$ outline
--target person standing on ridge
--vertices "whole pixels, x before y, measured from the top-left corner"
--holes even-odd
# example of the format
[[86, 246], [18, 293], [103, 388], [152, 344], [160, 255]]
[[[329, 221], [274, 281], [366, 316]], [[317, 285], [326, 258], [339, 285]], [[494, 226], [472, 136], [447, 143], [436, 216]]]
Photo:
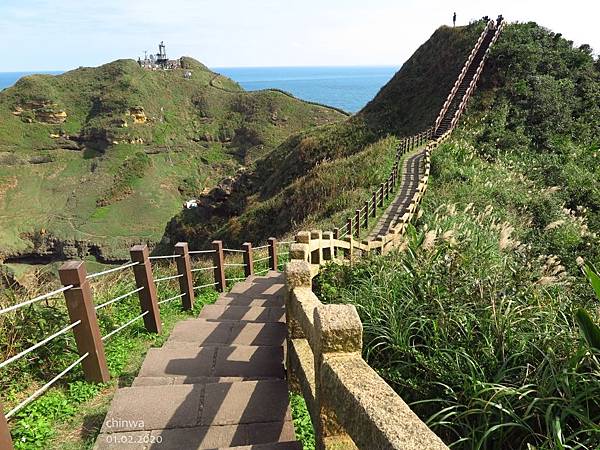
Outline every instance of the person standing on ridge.
[[453, 17], [453, 27], [457, 26], [456, 25], [456, 12], [454, 12]]

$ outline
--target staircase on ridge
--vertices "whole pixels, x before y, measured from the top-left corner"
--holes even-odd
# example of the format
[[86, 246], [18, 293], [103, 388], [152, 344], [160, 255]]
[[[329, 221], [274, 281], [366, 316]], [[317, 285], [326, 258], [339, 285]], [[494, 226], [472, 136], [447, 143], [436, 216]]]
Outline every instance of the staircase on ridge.
[[434, 128], [434, 134], [437, 138], [455, 127], [461, 114], [464, 109], [469, 98], [473, 92], [482, 70], [491, 46], [495, 43], [504, 24], [501, 19], [497, 22], [490, 19], [468, 58], [437, 119]]
[[179, 322], [162, 348], [150, 348], [139, 373], [132, 386], [119, 389], [113, 399], [94, 449], [177, 450], [181, 449], [302, 450], [301, 444], [295, 441], [295, 433], [290, 410], [288, 388], [284, 367], [284, 346], [286, 331], [283, 291], [283, 274], [272, 271], [263, 277], [251, 276], [245, 281], [236, 284], [230, 292], [221, 294], [215, 304], [204, 306], [198, 318]]

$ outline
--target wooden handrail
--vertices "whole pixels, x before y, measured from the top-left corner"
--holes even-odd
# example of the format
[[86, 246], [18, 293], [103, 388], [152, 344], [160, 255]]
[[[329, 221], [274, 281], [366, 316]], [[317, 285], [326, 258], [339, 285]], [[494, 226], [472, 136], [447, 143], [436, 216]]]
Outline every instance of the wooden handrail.
[[435, 122], [434, 130], [437, 130], [447, 112], [447, 110], [453, 99], [467, 72], [487, 33], [495, 24], [494, 20], [490, 20], [480, 35], [463, 66], [463, 67], [448, 96]]

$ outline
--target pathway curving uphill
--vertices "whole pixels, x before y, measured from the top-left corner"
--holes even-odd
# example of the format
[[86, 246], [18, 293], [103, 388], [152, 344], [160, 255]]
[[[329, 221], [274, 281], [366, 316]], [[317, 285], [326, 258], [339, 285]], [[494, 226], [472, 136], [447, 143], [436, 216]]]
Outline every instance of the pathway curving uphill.
[[[438, 116], [434, 128], [434, 136], [439, 137], [453, 130], [465, 108], [468, 101], [474, 91], [483, 69], [491, 48], [498, 38], [504, 26], [503, 20], [500, 16], [498, 21], [489, 20], [467, 60]], [[395, 198], [374, 227], [368, 236], [371, 241], [380, 236], [385, 236], [399, 222], [403, 215], [407, 212], [414, 194], [418, 188], [420, 178], [424, 170], [425, 148], [405, 160], [401, 177], [401, 187]]]
[[368, 236], [369, 240], [374, 240], [380, 235], [386, 235], [390, 228], [394, 227], [400, 219], [408, 210], [414, 193], [417, 189], [424, 167], [425, 150], [423, 147], [405, 159], [403, 164], [400, 188], [395, 198], [380, 218]]

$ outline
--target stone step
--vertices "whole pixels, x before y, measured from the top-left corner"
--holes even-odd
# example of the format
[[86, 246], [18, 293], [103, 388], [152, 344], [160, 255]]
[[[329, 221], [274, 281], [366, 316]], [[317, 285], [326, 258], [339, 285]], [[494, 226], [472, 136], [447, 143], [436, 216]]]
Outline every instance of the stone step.
[[220, 294], [215, 303], [218, 305], [241, 306], [283, 307], [284, 303], [283, 290], [283, 285], [275, 284], [265, 292], [257, 295], [242, 293], [233, 293], [229, 292]]
[[[294, 439], [293, 425], [290, 421], [281, 423], [266, 423], [259, 426], [248, 425], [201, 427], [178, 429], [113, 433], [102, 433], [98, 438], [93, 450], [203, 450], [302, 450], [302, 446], [297, 442], [287, 440]], [[270, 439], [277, 439], [278, 435], [282, 442], [263, 443]]]
[[259, 379], [270, 378], [284, 379], [284, 351], [282, 346], [199, 346], [193, 343], [167, 343], [161, 348], [151, 348], [148, 352], [137, 377], [163, 378], [175, 378], [181, 383], [203, 383], [207, 377], [233, 377]]
[[236, 345], [259, 346], [283, 346], [286, 336], [286, 324], [281, 322], [262, 323], [258, 322], [239, 322], [227, 321], [219, 322], [202, 319], [189, 319], [176, 324], [167, 342], [169, 343], [182, 342], [193, 343], [198, 346], [215, 345]]
[[247, 306], [208, 305], [205, 305], [198, 317], [213, 321], [245, 321], [266, 323], [271, 322], [285, 322], [285, 313], [283, 307], [269, 307]]
[[280, 442], [274, 443], [244, 446], [231, 447], [220, 449], [213, 449], [216, 450], [302, 450], [303, 448], [300, 442], [295, 441], [291, 442]]
[[283, 294], [283, 285], [284, 287], [283, 279], [275, 278], [268, 278], [260, 281], [248, 282], [246, 281], [235, 284], [229, 292], [236, 294], [241, 294], [258, 297], [266, 295], [279, 294]]
[[[117, 390], [102, 426], [101, 433], [110, 433], [178, 429], [248, 424], [254, 427], [264, 423], [275, 423], [281, 425], [280, 432], [285, 424], [291, 420], [287, 382], [282, 380], [270, 380], [268, 381], [250, 381], [227, 383], [211, 383], [204, 385], [193, 384], [165, 386], [145, 386], [124, 388]], [[279, 435], [277, 439], [271, 439], [260, 443], [275, 442], [281, 440]], [[250, 439], [249, 443], [259, 443]]]
[[[287, 439], [294, 439], [293, 423], [289, 422], [282, 423], [268, 423], [257, 426], [250, 425], [199, 427], [180, 429], [110, 433], [100, 434], [93, 450], [219, 450], [302, 450], [301, 444]], [[263, 443], [270, 439], [277, 439], [278, 434], [282, 442]], [[251, 440], [261, 443], [250, 443]]]

